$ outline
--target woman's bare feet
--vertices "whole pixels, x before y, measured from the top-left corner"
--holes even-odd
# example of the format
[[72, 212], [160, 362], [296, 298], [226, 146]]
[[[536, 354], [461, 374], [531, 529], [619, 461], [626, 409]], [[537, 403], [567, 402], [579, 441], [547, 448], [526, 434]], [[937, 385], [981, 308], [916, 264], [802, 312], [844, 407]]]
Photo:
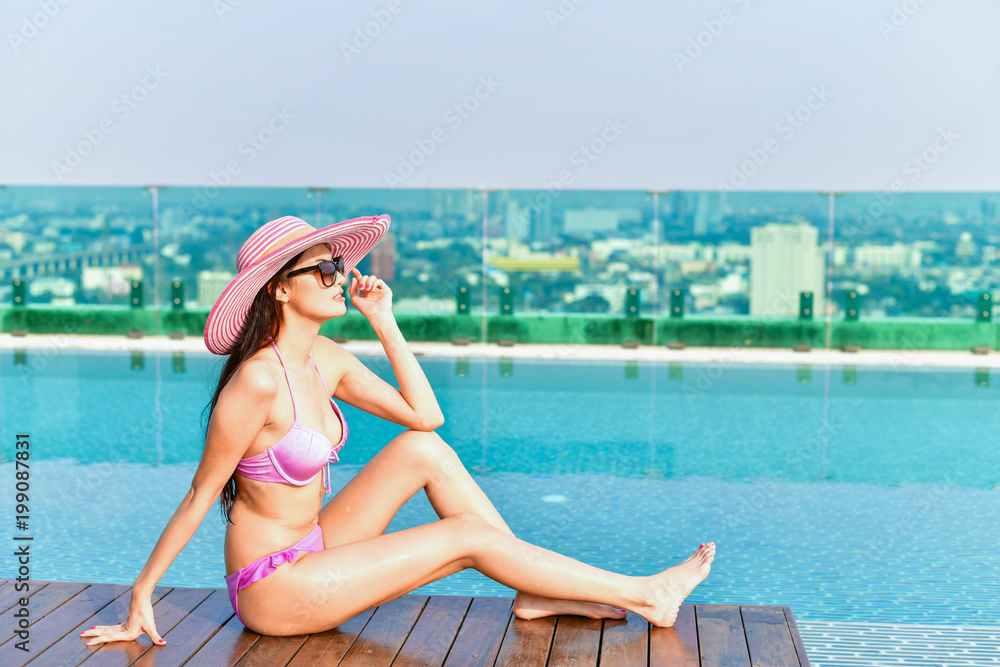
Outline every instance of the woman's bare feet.
[[515, 598], [513, 606], [513, 611], [516, 618], [523, 619], [533, 619], [552, 615], [565, 614], [578, 615], [593, 618], [601, 618], [620, 619], [625, 618], [627, 612], [621, 608], [590, 602], [566, 600], [560, 600], [519, 592]]
[[642, 609], [635, 610], [653, 625], [661, 627], [670, 627], [674, 624], [681, 604], [696, 586], [708, 576], [715, 553], [715, 546], [712, 541], [702, 545], [685, 561], [658, 574], [648, 577], [649, 591], [649, 598]]

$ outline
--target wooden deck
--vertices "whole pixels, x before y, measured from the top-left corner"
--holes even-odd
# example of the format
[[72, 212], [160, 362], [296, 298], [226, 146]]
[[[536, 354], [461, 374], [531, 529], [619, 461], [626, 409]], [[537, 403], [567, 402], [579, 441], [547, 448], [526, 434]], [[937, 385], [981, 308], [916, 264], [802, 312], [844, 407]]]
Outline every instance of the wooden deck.
[[3, 631], [0, 640], [0, 665], [186, 665], [191, 666], [250, 665], [481, 665], [724, 666], [809, 666], [791, 609], [777, 606], [684, 605], [674, 628], [654, 628], [635, 613], [620, 621], [563, 616], [526, 621], [512, 618], [510, 598], [407, 595], [359, 615], [335, 629], [320, 634], [285, 637], [262, 636], [245, 629], [233, 612], [225, 589], [156, 588], [153, 597], [157, 628], [168, 644], [154, 647], [146, 634], [135, 641], [87, 647], [78, 633], [94, 625], [112, 625], [125, 620], [131, 588], [120, 585], [32, 581], [30, 587], [29, 653], [16, 648], [18, 600], [22, 595], [11, 580], [0, 580], [0, 615]]

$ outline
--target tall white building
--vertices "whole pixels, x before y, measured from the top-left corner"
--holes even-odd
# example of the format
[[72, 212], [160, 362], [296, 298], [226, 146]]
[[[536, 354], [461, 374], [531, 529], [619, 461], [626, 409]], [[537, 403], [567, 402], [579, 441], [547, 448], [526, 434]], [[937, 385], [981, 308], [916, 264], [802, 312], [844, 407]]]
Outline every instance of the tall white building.
[[518, 201], [514, 200], [509, 200], [506, 205], [505, 224], [506, 236], [511, 239], [524, 240], [528, 239], [530, 235], [530, 222], [529, 209], [520, 207]]
[[818, 245], [818, 228], [806, 223], [792, 224], [778, 224], [772, 223], [751, 230], [750, 295], [750, 315], [764, 317], [797, 317], [799, 312], [799, 294], [803, 291], [813, 291], [813, 315], [818, 318], [825, 312], [825, 258], [823, 249]]
[[197, 298], [198, 306], [205, 308], [211, 308], [225, 289], [236, 275], [227, 271], [210, 271], [206, 270], [197, 273]]

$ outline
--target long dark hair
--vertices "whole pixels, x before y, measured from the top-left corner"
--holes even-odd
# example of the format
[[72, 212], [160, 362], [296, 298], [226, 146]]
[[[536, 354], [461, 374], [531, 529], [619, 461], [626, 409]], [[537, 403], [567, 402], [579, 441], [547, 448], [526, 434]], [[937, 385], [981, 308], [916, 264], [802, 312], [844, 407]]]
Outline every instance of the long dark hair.
[[[232, 351], [228, 354], [211, 401], [206, 407], [208, 411], [208, 419], [205, 423], [205, 435], [220, 394], [242, 363], [277, 337], [282, 321], [281, 311], [276, 298], [277, 286], [287, 278], [287, 274], [305, 251], [292, 258], [279, 269], [271, 280], [258, 291], [250, 307], [242, 330]], [[235, 471], [221, 491], [220, 508], [223, 517], [227, 523], [233, 523], [229, 516], [236, 494]]]

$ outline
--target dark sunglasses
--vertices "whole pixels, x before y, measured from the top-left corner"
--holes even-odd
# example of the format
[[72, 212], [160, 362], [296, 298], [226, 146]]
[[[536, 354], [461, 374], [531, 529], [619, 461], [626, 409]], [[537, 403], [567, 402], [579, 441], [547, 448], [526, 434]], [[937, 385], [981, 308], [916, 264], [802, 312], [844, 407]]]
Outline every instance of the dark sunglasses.
[[327, 287], [334, 286], [336, 273], [346, 276], [345, 268], [343, 258], [339, 256], [332, 259], [334, 260], [324, 260], [314, 266], [304, 268], [289, 272], [286, 276], [291, 277], [300, 274], [311, 272], [318, 269], [320, 271], [323, 284]]

